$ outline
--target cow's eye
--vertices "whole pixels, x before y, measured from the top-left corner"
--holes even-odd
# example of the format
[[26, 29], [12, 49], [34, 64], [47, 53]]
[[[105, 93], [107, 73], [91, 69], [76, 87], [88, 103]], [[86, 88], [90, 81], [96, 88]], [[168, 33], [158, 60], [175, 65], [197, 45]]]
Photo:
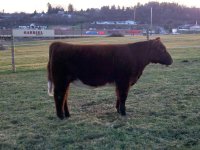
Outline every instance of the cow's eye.
[[160, 50], [161, 52], [165, 52], [165, 47], [164, 46], [160, 46]]

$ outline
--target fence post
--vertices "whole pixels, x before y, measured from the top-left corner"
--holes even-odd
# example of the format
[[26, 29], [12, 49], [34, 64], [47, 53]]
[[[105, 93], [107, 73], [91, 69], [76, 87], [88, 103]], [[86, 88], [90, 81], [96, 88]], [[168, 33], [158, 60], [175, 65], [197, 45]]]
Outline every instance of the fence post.
[[83, 24], [82, 22], [80, 26], [81, 32], [81, 38], [83, 34], [83, 32], [82, 34], [83, 30]]
[[12, 71], [15, 72], [16, 72], [15, 61], [15, 53], [14, 40], [13, 32], [12, 30], [11, 41], [11, 47], [12, 61]]
[[149, 28], [147, 28], [146, 32], [147, 40], [149, 40]]

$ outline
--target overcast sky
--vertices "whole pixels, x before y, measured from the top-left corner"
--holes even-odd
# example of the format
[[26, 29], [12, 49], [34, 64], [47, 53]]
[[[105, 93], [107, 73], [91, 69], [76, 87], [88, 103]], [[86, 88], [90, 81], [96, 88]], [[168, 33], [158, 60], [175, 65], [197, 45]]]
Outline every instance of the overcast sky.
[[[153, 0], [0, 0], [0, 11], [1, 13], [4, 9], [4, 12], [10, 13], [15, 12], [24, 12], [31, 13], [35, 10], [39, 12], [43, 12], [42, 11], [46, 12], [47, 10], [47, 4], [48, 2], [54, 6], [60, 5], [61, 6], [66, 9], [69, 3], [73, 4], [74, 8], [77, 10], [83, 9], [84, 10], [88, 8], [99, 8], [106, 5], [113, 6], [111, 5], [130, 7], [135, 5], [139, 2], [143, 4]], [[195, 6], [200, 8], [200, 0], [154, 0], [152, 1], [163, 2], [174, 2], [191, 7]]]

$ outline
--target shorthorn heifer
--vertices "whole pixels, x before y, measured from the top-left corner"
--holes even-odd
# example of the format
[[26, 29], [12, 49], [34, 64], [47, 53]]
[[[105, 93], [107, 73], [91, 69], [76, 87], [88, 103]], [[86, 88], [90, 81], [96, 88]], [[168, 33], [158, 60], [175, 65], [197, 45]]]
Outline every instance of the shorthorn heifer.
[[144, 69], [148, 64], [153, 63], [159, 63], [163, 65], [171, 65], [173, 61], [170, 55], [161, 41], [160, 38], [155, 38], [157, 39], [146, 41], [127, 44], [106, 44], [102, 45], [97, 44], [85, 45], [71, 44], [59, 42], [55, 42], [50, 45], [49, 52], [49, 60], [47, 68], [48, 70], [48, 93], [54, 96], [57, 115], [60, 119], [64, 119], [64, 117], [69, 117], [70, 115], [68, 108], [67, 100], [69, 87], [70, 83], [80, 81], [84, 84], [95, 87], [102, 86], [108, 83], [114, 84], [116, 88], [116, 97], [117, 95], [116, 106], [117, 112], [124, 116], [126, 113], [125, 104], [130, 86], [134, 85], [140, 77]]

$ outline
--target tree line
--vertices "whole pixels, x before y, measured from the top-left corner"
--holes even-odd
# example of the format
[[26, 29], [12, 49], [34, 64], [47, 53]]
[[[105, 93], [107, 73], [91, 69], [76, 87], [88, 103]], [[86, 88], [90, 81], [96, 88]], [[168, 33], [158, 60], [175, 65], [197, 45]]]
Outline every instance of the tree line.
[[[142, 4], [138, 3], [137, 5], [128, 7], [118, 6], [112, 5], [114, 6], [103, 6], [99, 9], [93, 8], [89, 8], [86, 10], [76, 10], [72, 4], [69, 4], [66, 11], [62, 6], [52, 6], [49, 2], [47, 5], [47, 12], [42, 14], [35, 12], [31, 14], [22, 13], [16, 14], [12, 14], [12, 17], [5, 19], [0, 19], [0, 26], [7, 25], [14, 26], [27, 24], [32, 23], [36, 23], [40, 25], [67, 25], [90, 24], [91, 22], [100, 21], [118, 21], [133, 20], [140, 24], [150, 24], [151, 19], [150, 17], [151, 11], [150, 13], [152, 7], [152, 11], [153, 19], [152, 17], [153, 25], [161, 26], [167, 29], [171, 28], [176, 27], [183, 24], [195, 24], [196, 21], [200, 22], [200, 8], [183, 6], [177, 3], [171, 3], [165, 2], [161, 3], [157, 2], [148, 2], [150, 3]], [[60, 12], [63, 12], [61, 16]], [[0, 18], [1, 16], [4, 14], [0, 14]]]
[[[104, 6], [99, 9], [91, 8], [90, 8], [86, 10], [82, 10], [78, 11], [74, 10], [74, 6], [71, 4], [68, 5], [68, 10], [66, 10], [66, 12], [76, 16], [76, 20], [75, 23], [83, 22], [104, 21], [116, 21], [129, 20], [133, 20], [139, 23], [140, 24], [149, 24], [150, 22], [150, 13], [152, 7], [152, 11], [153, 19], [152, 17], [153, 25], [157, 25], [162, 26], [166, 28], [173, 27], [177, 27], [178, 25], [187, 24], [195, 24], [196, 21], [200, 22], [200, 8], [192, 7], [186, 7], [186, 6], [175, 3], [161, 2], [163, 3], [155, 2], [148, 2], [150, 3], [142, 4], [138, 3], [137, 5], [130, 7], [123, 7], [112, 5], [114, 6]], [[64, 11], [64, 8], [53, 7], [55, 8], [48, 7], [48, 9], [47, 13], [51, 15], [53, 9], [55, 13], [59, 11]]]

